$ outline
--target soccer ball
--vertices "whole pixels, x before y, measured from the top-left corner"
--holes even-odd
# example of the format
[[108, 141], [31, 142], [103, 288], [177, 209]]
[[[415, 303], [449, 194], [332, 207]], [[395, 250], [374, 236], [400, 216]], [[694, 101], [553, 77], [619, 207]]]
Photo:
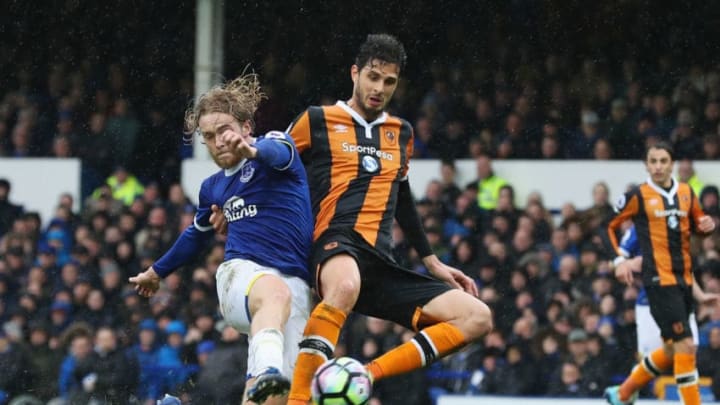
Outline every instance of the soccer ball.
[[367, 404], [371, 396], [372, 388], [371, 377], [360, 362], [349, 357], [342, 357], [329, 360], [318, 368], [313, 378], [311, 388], [313, 405], [358, 405]]

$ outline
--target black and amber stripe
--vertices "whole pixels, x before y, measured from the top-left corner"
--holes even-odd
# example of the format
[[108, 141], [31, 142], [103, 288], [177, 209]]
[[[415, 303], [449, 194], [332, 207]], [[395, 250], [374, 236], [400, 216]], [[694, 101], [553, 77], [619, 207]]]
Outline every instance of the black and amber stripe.
[[[692, 263], [690, 253], [690, 236], [694, 226], [694, 219], [702, 214], [696, 198], [687, 184], [680, 183], [671, 201], [647, 183], [634, 189], [626, 195], [627, 204], [609, 224], [609, 237], [616, 250], [618, 245], [615, 231], [626, 219], [632, 219], [635, 225], [639, 244], [643, 254], [643, 281], [645, 285], [658, 284], [662, 286], [677, 285], [692, 285]], [[678, 221], [671, 226], [670, 217], [674, 217]], [[670, 214], [674, 210], [682, 214]]]
[[[391, 230], [396, 206], [399, 181], [407, 172], [407, 163], [412, 151], [412, 129], [408, 123], [398, 118], [390, 116], [384, 122], [370, 127], [369, 137], [364, 124], [357, 121], [342, 107], [337, 105], [325, 107], [311, 107], [291, 125], [290, 131], [306, 163], [315, 220], [315, 240], [328, 229], [352, 229], [362, 236], [365, 241], [382, 251], [389, 251], [391, 244]], [[363, 158], [370, 155], [378, 165], [377, 170], [371, 171], [364, 167]], [[348, 151], [348, 146], [362, 146], [363, 152]], [[371, 155], [367, 150], [381, 151], [383, 156]]]

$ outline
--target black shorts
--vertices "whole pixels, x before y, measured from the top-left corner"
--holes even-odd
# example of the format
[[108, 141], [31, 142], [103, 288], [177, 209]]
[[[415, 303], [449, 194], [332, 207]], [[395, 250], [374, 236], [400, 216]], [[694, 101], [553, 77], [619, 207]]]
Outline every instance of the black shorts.
[[438, 321], [424, 317], [420, 309], [434, 298], [452, 289], [450, 286], [439, 280], [404, 268], [395, 263], [392, 259], [385, 257], [371, 246], [359, 235], [352, 231], [345, 232], [329, 231], [320, 236], [315, 242], [311, 259], [311, 268], [316, 269], [316, 288], [320, 295], [319, 270], [323, 262], [338, 254], [348, 254], [356, 260], [360, 271], [361, 283], [360, 294], [353, 310], [362, 314], [392, 321], [410, 329], [417, 331]]
[[692, 332], [689, 323], [689, 316], [694, 310], [694, 304], [691, 286], [665, 286], [651, 285], [646, 288], [651, 314], [659, 327], [664, 341], [670, 340], [674, 341], [678, 341], [688, 337], [692, 337]]

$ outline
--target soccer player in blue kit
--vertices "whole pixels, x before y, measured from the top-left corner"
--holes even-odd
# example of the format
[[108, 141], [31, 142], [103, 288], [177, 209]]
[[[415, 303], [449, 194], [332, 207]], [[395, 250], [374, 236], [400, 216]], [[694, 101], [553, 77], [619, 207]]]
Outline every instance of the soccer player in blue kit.
[[221, 170], [204, 180], [199, 191], [199, 204], [193, 225], [189, 226], [169, 250], [147, 270], [130, 279], [139, 294], [149, 297], [159, 289], [161, 279], [196, 257], [213, 233], [210, 217], [222, 206], [222, 214], [227, 222], [227, 238], [224, 261], [217, 270], [216, 281], [220, 309], [226, 321], [242, 333], [249, 334], [248, 375], [245, 397], [255, 403], [265, 403], [266, 399], [277, 400], [287, 393], [305, 324], [311, 308], [308, 267], [308, 257], [312, 240], [313, 224], [306, 173], [292, 138], [283, 132], [273, 131], [257, 138], [253, 137], [253, 116], [263, 96], [256, 74], [249, 74], [213, 88], [199, 98], [195, 106], [187, 111], [185, 123], [188, 131], [202, 136], [210, 154]]

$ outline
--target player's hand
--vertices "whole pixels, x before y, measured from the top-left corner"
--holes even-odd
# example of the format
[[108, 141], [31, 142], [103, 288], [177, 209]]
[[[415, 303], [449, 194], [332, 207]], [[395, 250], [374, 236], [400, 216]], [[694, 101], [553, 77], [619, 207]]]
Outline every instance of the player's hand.
[[473, 279], [467, 276], [461, 271], [445, 264], [440, 261], [435, 254], [422, 259], [430, 273], [440, 280], [455, 288], [461, 289], [470, 294], [476, 297], [479, 295], [477, 286]]
[[234, 131], [228, 129], [221, 135], [224, 141], [228, 146], [230, 150], [244, 158], [251, 159], [255, 158], [257, 154], [257, 149], [253, 146], [248, 143], [245, 137], [238, 133]]
[[639, 272], [641, 269], [642, 261], [642, 257], [639, 256], [634, 258], [623, 261], [617, 264], [614, 271], [615, 272], [615, 276], [619, 281], [624, 283], [629, 286], [633, 284], [633, 272]]
[[144, 272], [140, 273], [136, 276], [129, 278], [129, 282], [135, 285], [135, 289], [138, 293], [140, 295], [144, 297], [150, 297], [156, 293], [159, 290], [161, 278], [155, 271], [151, 266]]
[[697, 227], [700, 232], [705, 233], [709, 233], [713, 232], [715, 228], [715, 224], [712, 218], [713, 217], [707, 216], [709, 215], [705, 215], [701, 217], [700, 216], [699, 221]]
[[227, 235], [227, 221], [223, 213], [221, 208], [214, 204], [211, 207], [212, 213], [208, 221], [212, 224], [214, 231], [221, 235]]

